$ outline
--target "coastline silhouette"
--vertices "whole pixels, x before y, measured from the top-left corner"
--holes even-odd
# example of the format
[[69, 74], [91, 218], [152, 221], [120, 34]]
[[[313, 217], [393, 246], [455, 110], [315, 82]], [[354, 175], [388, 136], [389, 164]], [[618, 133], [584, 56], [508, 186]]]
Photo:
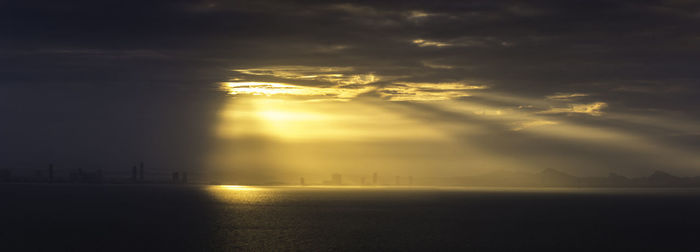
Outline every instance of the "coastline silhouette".
[[[362, 175], [356, 178], [357, 182], [347, 182], [340, 173], [332, 173], [329, 180], [314, 183], [303, 177], [299, 178], [298, 183], [269, 182], [259, 182], [253, 184], [260, 185], [328, 185], [339, 186], [346, 185], [375, 186], [379, 185], [390, 186], [487, 186], [510, 187], [700, 187], [700, 176], [688, 177], [676, 176], [666, 172], [658, 170], [645, 177], [628, 177], [612, 172], [604, 177], [581, 177], [565, 173], [555, 169], [549, 168], [533, 173], [500, 170], [473, 176], [453, 177], [419, 177], [409, 176], [403, 181], [400, 175], [395, 175], [393, 183], [382, 183], [377, 172], [371, 173], [372, 179], [371, 183], [366, 183], [366, 175]], [[138, 166], [132, 166], [130, 177], [121, 175], [105, 175], [101, 169], [61, 169], [55, 168], [54, 164], [49, 164], [46, 172], [37, 169], [33, 176], [15, 176], [12, 169], [0, 169], [0, 183], [61, 183], [114, 184], [186, 184], [191, 183], [188, 172], [174, 170], [168, 173], [170, 177], [164, 176], [162, 170], [160, 176], [147, 179], [145, 165], [141, 161]], [[201, 184], [222, 184], [219, 182], [214, 182], [201, 179], [194, 183]], [[199, 173], [200, 178], [204, 173]]]

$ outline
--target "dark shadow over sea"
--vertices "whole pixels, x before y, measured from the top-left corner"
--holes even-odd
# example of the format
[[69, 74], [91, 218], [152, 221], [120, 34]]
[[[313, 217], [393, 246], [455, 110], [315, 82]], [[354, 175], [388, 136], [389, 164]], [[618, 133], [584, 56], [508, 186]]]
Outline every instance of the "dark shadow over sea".
[[82, 185], [0, 184], [0, 251], [281, 251], [525, 251], [695, 251], [700, 232], [700, 191], [696, 189], [535, 189], [386, 188], [298, 187], [184, 186], [154, 185]]

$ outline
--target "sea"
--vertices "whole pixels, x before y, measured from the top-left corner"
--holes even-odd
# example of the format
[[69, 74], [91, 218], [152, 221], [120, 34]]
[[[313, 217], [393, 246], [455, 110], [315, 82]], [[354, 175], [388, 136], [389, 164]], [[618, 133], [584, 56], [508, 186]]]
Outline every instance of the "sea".
[[700, 251], [700, 190], [684, 188], [625, 188], [599, 189], [567, 188], [481, 188], [459, 187], [285, 187], [206, 185], [88, 185], [66, 184], [0, 184], [0, 251]]

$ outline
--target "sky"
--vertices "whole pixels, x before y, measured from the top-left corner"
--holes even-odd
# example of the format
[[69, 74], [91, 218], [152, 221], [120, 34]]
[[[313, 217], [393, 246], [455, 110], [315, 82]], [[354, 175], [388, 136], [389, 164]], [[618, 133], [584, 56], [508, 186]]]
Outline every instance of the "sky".
[[53, 162], [58, 169], [102, 169], [115, 176], [128, 175], [131, 166], [143, 160], [153, 175], [178, 170], [239, 182], [289, 181], [303, 176], [318, 180], [337, 172], [356, 178], [376, 172], [393, 176], [440, 177], [468, 176], [501, 170], [535, 172], [550, 168], [581, 176], [604, 176], [612, 172], [634, 177], [660, 170], [687, 176], [700, 175], [700, 81], [700, 3], [693, 1], [432, 1], [392, 0], [342, 1], [47, 1], [18, 1], [0, 0], [0, 168], [31, 172]]

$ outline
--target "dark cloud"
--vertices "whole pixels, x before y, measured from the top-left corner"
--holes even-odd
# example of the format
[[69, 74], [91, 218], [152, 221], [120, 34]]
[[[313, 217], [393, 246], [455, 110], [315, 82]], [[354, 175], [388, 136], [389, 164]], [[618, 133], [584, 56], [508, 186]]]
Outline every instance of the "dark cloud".
[[[288, 66], [339, 67], [346, 76], [376, 76], [380, 79], [369, 84], [375, 88], [390, 87], [396, 82], [459, 83], [488, 86], [488, 90], [471, 90], [472, 98], [460, 98], [488, 105], [514, 108], [533, 105], [522, 101], [541, 100], [558, 93], [581, 93], [586, 95], [570, 103], [585, 104], [605, 102], [605, 112], [625, 114], [659, 113], [693, 121], [698, 119], [700, 74], [697, 68], [700, 63], [700, 4], [695, 1], [420, 1], [416, 0], [312, 1], [40, 1], [0, 1], [0, 86], [3, 92], [4, 120], [14, 121], [4, 126], [4, 137], [23, 131], [29, 124], [32, 132], [43, 132], [40, 118], [50, 123], [64, 123], [65, 130], [41, 134], [31, 143], [49, 139], [65, 142], [68, 130], [85, 128], [84, 123], [94, 121], [110, 126], [110, 132], [136, 139], [145, 136], [129, 126], [130, 115], [144, 113], [140, 108], [158, 104], [152, 111], [154, 120], [151, 131], [176, 128], [166, 135], [174, 145], [188, 145], [193, 139], [179, 137], [195, 119], [207, 123], [195, 127], [193, 135], [201, 136], [215, 120], [211, 110], [222, 98], [215, 83], [237, 78], [253, 81], [283, 82], [314, 87], [340, 86], [339, 80], [294, 78], [241, 73], [233, 70]], [[416, 95], [415, 90], [367, 90], [362, 96], [390, 97], [397, 94]], [[505, 101], [500, 97], [478, 96], [480, 92], [512, 95], [523, 99]], [[571, 114], [559, 113], [548, 116], [580, 122]], [[669, 142], [677, 141], [684, 146], [697, 146], [697, 141], [664, 139]], [[613, 126], [620, 129], [638, 130], [628, 122]], [[343, 83], [339, 88], [359, 89], [358, 83]], [[21, 151], [14, 163], [33, 155], [26, 151]], [[11, 153], [17, 149], [4, 142], [2, 152]], [[552, 109], [539, 105], [532, 108], [533, 113]], [[452, 90], [422, 90], [421, 92], [445, 93]], [[203, 104], [201, 110], [192, 110], [192, 104]], [[124, 147], [141, 142], [125, 140]], [[639, 133], [655, 137], [659, 132]], [[27, 111], [37, 116], [27, 120]], [[60, 98], [53, 94], [67, 94]]]

